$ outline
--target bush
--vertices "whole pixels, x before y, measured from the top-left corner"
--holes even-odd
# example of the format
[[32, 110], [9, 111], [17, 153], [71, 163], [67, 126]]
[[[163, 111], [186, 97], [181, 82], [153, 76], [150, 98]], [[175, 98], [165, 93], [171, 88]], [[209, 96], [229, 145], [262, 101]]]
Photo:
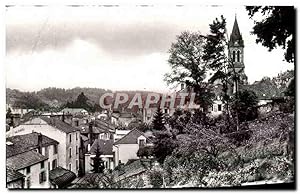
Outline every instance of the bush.
[[152, 172], [151, 170], [149, 176], [150, 180], [150, 184], [154, 187], [152, 188], [160, 188], [163, 184], [163, 177], [162, 172], [154, 170]]

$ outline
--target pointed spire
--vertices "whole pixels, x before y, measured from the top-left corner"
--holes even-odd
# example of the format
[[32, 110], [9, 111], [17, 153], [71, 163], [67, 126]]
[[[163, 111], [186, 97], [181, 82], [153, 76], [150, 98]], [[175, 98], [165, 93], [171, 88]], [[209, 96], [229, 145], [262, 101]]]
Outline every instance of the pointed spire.
[[241, 33], [240, 32], [237, 20], [237, 16], [235, 12], [235, 19], [231, 35], [230, 36], [230, 42], [233, 43], [236, 41], [239, 41], [241, 43], [243, 42]]

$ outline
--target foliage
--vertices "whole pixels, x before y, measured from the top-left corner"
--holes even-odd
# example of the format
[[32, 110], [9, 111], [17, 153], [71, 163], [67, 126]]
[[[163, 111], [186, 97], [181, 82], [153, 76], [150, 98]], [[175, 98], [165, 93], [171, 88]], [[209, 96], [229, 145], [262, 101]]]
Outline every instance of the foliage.
[[12, 114], [11, 109], [9, 107], [6, 113], [6, 119], [11, 118]]
[[255, 22], [252, 33], [257, 36], [256, 43], [262, 43], [263, 46], [267, 47], [270, 51], [277, 47], [282, 47], [285, 51], [284, 57], [287, 62], [294, 62], [295, 52], [295, 8], [292, 6], [247, 6], [246, 9], [250, 18], [253, 18], [257, 13], [261, 13], [264, 17], [263, 19], [259, 20], [254, 20]]
[[[78, 87], [70, 89], [57, 88], [53, 87], [49, 87], [36, 92], [24, 92], [14, 89], [6, 88], [6, 97], [7, 103], [11, 104], [14, 106], [21, 108], [25, 108], [44, 109], [48, 110], [49, 109], [56, 109], [64, 105], [69, 101], [70, 102], [75, 101], [79, 93], [83, 92], [88, 98], [91, 105], [95, 104], [99, 104], [99, 99], [103, 94], [107, 92], [111, 92], [112, 91], [96, 88], [82, 88]], [[32, 101], [40, 102], [36, 105], [32, 106], [30, 102], [27, 102], [28, 100], [25, 96], [31, 96], [29, 100], [32, 102], [30, 99], [31, 98], [35, 99]]]
[[185, 133], [184, 128], [185, 130], [185, 126], [190, 120], [192, 115], [191, 112], [179, 109], [178, 109], [176, 110], [175, 110], [174, 114], [168, 118], [167, 119], [167, 123], [172, 129], [172, 131], [176, 131], [176, 134], [181, 134]]
[[163, 184], [163, 176], [161, 171], [155, 170], [153, 170], [149, 172], [149, 175], [150, 183], [153, 187], [154, 188], [161, 188], [161, 187]]
[[163, 131], [166, 129], [165, 126], [165, 118], [164, 114], [161, 110], [160, 107], [158, 107], [156, 113], [155, 111], [154, 117], [152, 122], [152, 126], [154, 130]]
[[67, 102], [65, 106], [65, 107], [70, 108], [83, 108], [87, 110], [87, 111], [91, 111], [95, 108], [97, 107], [91, 105], [88, 101], [89, 99], [85, 96], [83, 92], [81, 92], [78, 96], [76, 100], [71, 102]]
[[158, 161], [158, 162], [162, 164], [166, 157], [172, 153], [174, 149], [178, 146], [177, 143], [176, 138], [170, 132], [166, 131], [158, 131], [154, 134], [155, 136], [153, 152], [153, 153], [156, 157]]
[[258, 100], [256, 95], [253, 91], [245, 90], [243, 91], [238, 91], [237, 95], [235, 95], [235, 97], [232, 102], [231, 107], [233, 111], [233, 115], [236, 116], [238, 113], [238, 118], [240, 122], [248, 121], [253, 120], [258, 117], [257, 106]]
[[205, 110], [212, 103], [211, 99], [215, 96], [211, 91], [210, 85], [203, 81], [205, 80], [207, 70], [205, 61], [202, 60], [205, 38], [198, 32], [189, 32], [185, 31], [180, 34], [177, 38], [175, 43], [172, 43], [169, 51], [170, 55], [168, 61], [172, 70], [171, 73], [165, 74], [165, 81], [169, 84], [178, 84], [183, 83], [189, 88], [193, 90], [196, 94], [195, 103], [200, 104]]
[[213, 22], [213, 23], [209, 25], [210, 27], [210, 34], [208, 34], [206, 38], [208, 40], [205, 42], [204, 49], [204, 54], [201, 58], [205, 61], [207, 61], [207, 65], [210, 69], [215, 70], [220, 70], [225, 65], [227, 58], [224, 51], [225, 51], [227, 44], [225, 35], [226, 33], [226, 21], [222, 14], [220, 20], [217, 17]]
[[153, 155], [153, 148], [148, 146], [142, 146], [144, 147], [140, 147], [137, 153], [137, 156], [140, 157], [144, 157], [148, 158]]
[[128, 125], [127, 129], [131, 130], [132, 129], [136, 129], [142, 132], [152, 131], [152, 127], [149, 124], [141, 122], [142, 121], [135, 120], [131, 122]]
[[289, 83], [287, 88], [286, 89], [284, 93], [286, 96], [290, 96], [294, 97], [295, 95], [295, 78], [292, 78]]
[[93, 162], [94, 163], [90, 165], [93, 167], [92, 172], [97, 173], [103, 173], [104, 169], [105, 169], [104, 164], [104, 163], [101, 157], [102, 153], [100, 150], [99, 146], [98, 145], [96, 149], [96, 153], [95, 153], [96, 155], [93, 159], [92, 157]]

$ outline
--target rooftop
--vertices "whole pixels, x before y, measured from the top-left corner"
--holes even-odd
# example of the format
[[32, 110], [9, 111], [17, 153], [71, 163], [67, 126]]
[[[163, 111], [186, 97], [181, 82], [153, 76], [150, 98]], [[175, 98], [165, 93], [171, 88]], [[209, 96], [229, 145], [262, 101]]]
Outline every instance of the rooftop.
[[49, 172], [49, 179], [51, 183], [56, 185], [60, 188], [64, 188], [70, 184], [76, 177], [76, 174], [73, 172], [68, 170], [61, 167], [57, 167]]
[[82, 108], [64, 108], [61, 112], [72, 114], [80, 114], [84, 112], [85, 113], [89, 112], [88, 111]]
[[[34, 132], [32, 133], [23, 135], [19, 135], [7, 138], [6, 140], [7, 142], [11, 142], [13, 144], [7, 145], [6, 146], [6, 156], [9, 157], [22, 153], [38, 148], [38, 137], [39, 133]], [[44, 135], [42, 135], [42, 147], [45, 147], [51, 145], [57, 145], [58, 143], [57, 141], [48, 137]]]
[[69, 124], [64, 122], [57, 118], [39, 117], [43, 120], [49, 125], [50, 125], [58, 129], [63, 132], [67, 133], [71, 133], [77, 131], [79, 131], [79, 129]]
[[16, 170], [23, 169], [27, 167], [41, 162], [48, 159], [47, 157], [42, 155], [35, 151], [31, 150], [31, 151], [26, 152], [6, 158], [6, 166], [9, 168]]
[[138, 142], [137, 143], [137, 138], [142, 135], [145, 136], [148, 142], [152, 142], [144, 133], [136, 129], [134, 129], [132, 130], [120, 139], [114, 143], [114, 145], [121, 144], [137, 144]]
[[21, 173], [12, 169], [8, 168], [6, 168], [6, 183], [9, 183], [23, 178], [24, 177], [26, 176]]
[[95, 140], [91, 147], [90, 153], [92, 154], [96, 154], [96, 151], [98, 145], [101, 153], [102, 151], [102, 155], [112, 155], [113, 153], [113, 140], [106, 140], [99, 139]]

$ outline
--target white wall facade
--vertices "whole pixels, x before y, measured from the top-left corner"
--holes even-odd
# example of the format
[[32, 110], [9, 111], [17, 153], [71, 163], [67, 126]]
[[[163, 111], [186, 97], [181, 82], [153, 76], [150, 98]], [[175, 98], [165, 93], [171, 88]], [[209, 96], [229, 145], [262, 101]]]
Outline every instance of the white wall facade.
[[[47, 164], [48, 160], [45, 160], [44, 163], [44, 168], [41, 168], [41, 163], [33, 164], [35, 165], [30, 166], [30, 173], [27, 173], [27, 172], [26, 168], [18, 170], [18, 172], [19, 172], [25, 175], [24, 188], [50, 188], [50, 185], [48, 172], [48, 166]], [[45, 175], [46, 181], [40, 183], [40, 174], [41, 172], [45, 172]]]

